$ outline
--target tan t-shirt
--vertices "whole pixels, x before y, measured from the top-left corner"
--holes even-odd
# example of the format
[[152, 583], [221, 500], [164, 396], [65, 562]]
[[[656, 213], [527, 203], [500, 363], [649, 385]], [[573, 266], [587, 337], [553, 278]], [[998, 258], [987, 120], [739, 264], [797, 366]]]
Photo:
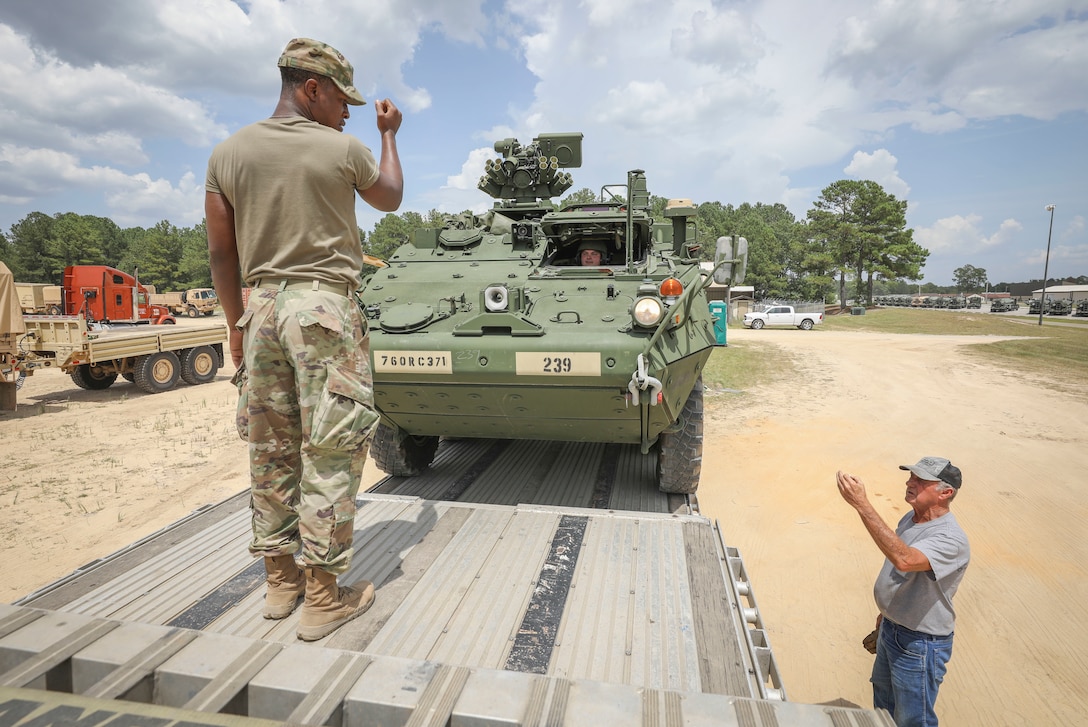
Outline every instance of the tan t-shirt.
[[373, 153], [357, 138], [301, 117], [270, 118], [244, 127], [214, 148], [208, 164], [206, 190], [224, 195], [235, 211], [235, 227], [242, 279], [250, 286], [263, 278], [284, 278], [347, 283], [358, 288], [363, 257], [355, 211], [356, 193], [373, 185], [380, 174]]

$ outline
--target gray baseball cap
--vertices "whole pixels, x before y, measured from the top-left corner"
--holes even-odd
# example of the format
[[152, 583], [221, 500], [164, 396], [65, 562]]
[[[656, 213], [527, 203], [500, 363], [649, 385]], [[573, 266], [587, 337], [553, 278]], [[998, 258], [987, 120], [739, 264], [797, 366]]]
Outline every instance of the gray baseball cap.
[[913, 465], [899, 465], [900, 470], [908, 470], [921, 479], [929, 481], [941, 481], [958, 490], [961, 486], [962, 478], [960, 470], [947, 459], [938, 457], [926, 456]]

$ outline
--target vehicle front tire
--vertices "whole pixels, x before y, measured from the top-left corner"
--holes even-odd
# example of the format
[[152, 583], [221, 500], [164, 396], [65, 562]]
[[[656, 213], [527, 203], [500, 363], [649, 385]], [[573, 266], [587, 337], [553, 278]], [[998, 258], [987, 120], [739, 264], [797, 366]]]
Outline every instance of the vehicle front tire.
[[136, 361], [134, 382], [141, 390], [152, 394], [164, 392], [173, 389], [176, 385], [180, 377], [180, 362], [176, 354], [171, 351], [161, 351], [153, 354], [142, 356]]
[[83, 364], [78, 366], [71, 371], [70, 375], [74, 383], [81, 388], [88, 390], [102, 390], [108, 388], [116, 381], [118, 374], [114, 372], [108, 373], [98, 367], [87, 364]]
[[760, 319], [756, 319], [752, 321], [751, 328], [757, 330], [764, 328], [764, 321]]
[[370, 453], [379, 469], [391, 475], [404, 477], [415, 476], [427, 469], [433, 461], [439, 442], [438, 436], [413, 436], [398, 427], [379, 422], [372, 439], [370, 447]]
[[214, 379], [219, 368], [219, 356], [211, 346], [200, 346], [195, 348], [185, 350], [182, 354], [180, 376], [185, 382], [191, 385], [196, 385], [210, 382]]
[[657, 475], [659, 488], [663, 493], [678, 494], [691, 494], [697, 492], [701, 471], [701, 460], [703, 440], [703, 395], [704, 389], [701, 377], [699, 376], [679, 416], [679, 428], [675, 431], [662, 433], [658, 441], [658, 452]]

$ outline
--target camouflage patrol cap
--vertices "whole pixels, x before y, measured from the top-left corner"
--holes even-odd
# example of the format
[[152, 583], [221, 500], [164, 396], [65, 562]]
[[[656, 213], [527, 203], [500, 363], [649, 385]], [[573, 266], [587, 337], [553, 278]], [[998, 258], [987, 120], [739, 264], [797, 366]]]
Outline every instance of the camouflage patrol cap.
[[365, 105], [365, 101], [353, 84], [353, 67], [341, 53], [331, 46], [309, 38], [293, 38], [287, 45], [279, 59], [277, 65], [281, 67], [289, 67], [302, 69], [330, 78], [347, 97], [350, 105]]

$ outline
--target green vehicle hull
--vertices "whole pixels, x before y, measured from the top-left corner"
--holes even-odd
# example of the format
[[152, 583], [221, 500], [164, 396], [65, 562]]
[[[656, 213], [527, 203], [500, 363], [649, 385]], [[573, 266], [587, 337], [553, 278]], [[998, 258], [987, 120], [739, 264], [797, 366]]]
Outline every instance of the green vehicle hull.
[[[479, 186], [501, 188], [502, 200], [484, 216], [467, 213], [447, 218], [444, 228], [419, 230], [367, 282], [360, 294], [370, 320], [375, 403], [383, 419], [371, 450], [380, 468], [393, 474], [414, 474], [429, 464], [440, 437], [585, 441], [637, 444], [645, 454], [658, 447], [661, 488], [671, 492], [693, 492], [698, 483], [702, 433], [702, 371], [717, 341], [705, 291], [712, 278], [700, 268], [694, 230], [695, 209], [687, 199], [669, 204], [664, 222], [653, 219], [643, 172], [629, 172], [627, 183], [604, 188], [600, 200], [559, 209], [539, 199], [570, 180], [538, 160], [556, 146], [576, 147], [559, 166], [578, 166], [581, 134], [540, 136], [527, 150], [508, 140], [495, 146], [507, 152], [505, 171], [496, 162]], [[599, 243], [606, 255], [601, 264], [585, 267], [576, 264], [580, 247]], [[530, 173], [544, 169], [543, 181]]]

